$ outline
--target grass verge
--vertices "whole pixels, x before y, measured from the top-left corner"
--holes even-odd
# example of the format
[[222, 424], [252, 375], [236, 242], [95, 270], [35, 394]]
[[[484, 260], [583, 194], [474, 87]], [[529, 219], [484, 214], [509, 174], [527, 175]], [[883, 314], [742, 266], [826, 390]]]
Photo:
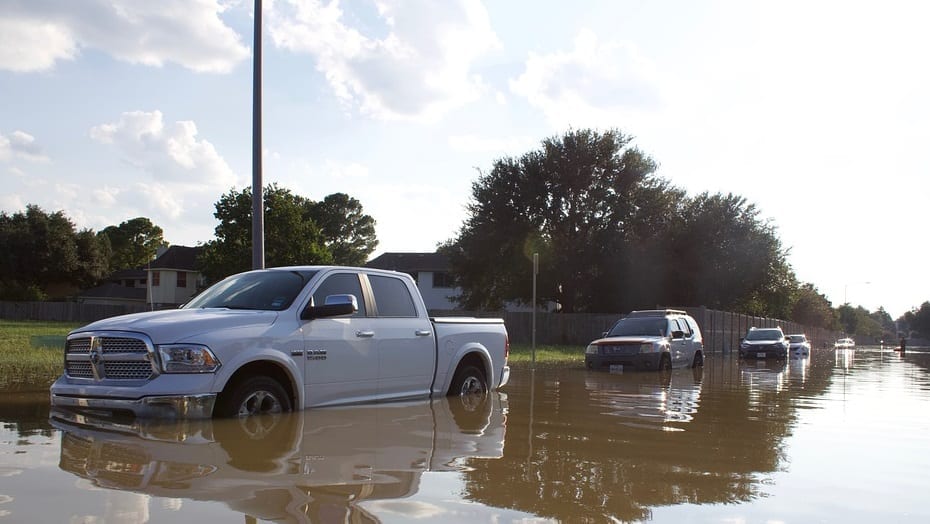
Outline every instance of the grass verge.
[[[574, 364], [583, 365], [584, 361], [584, 347], [580, 346], [542, 345], [536, 345], [536, 362], [544, 364]], [[527, 364], [532, 363], [532, 349], [530, 344], [512, 344], [509, 361], [512, 364]]]
[[66, 334], [79, 325], [74, 323], [0, 320], [0, 382], [17, 382], [31, 376], [52, 376], [60, 374], [63, 368], [63, 341]]

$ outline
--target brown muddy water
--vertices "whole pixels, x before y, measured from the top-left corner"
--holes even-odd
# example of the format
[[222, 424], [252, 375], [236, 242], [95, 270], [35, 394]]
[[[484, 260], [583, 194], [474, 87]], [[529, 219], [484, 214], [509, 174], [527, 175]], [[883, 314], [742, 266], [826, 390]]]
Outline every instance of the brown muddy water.
[[45, 386], [7, 388], [0, 397], [0, 522], [48, 523], [233, 522], [600, 522], [633, 521], [676, 522], [930, 522], [930, 352], [918, 350], [902, 355], [888, 348], [860, 348], [853, 351], [815, 350], [810, 357], [781, 363], [744, 362], [727, 355], [710, 355], [703, 371], [677, 370], [664, 377], [650, 373], [609, 374], [572, 367], [515, 368], [509, 386], [482, 401], [453, 399], [314, 410], [271, 418], [163, 424], [50, 417]]

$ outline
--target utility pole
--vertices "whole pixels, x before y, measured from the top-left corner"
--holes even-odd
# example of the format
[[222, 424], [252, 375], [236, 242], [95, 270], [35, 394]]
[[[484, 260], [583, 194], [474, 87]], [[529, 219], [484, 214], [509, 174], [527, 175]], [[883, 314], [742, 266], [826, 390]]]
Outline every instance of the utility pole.
[[265, 268], [264, 247], [263, 181], [262, 176], [262, 31], [262, 0], [254, 0], [253, 86], [252, 155], [252, 269], [261, 269]]

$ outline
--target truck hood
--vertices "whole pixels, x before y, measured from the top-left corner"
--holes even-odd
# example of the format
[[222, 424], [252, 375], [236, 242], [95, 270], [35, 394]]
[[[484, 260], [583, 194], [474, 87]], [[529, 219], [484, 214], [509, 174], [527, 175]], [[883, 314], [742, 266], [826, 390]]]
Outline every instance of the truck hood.
[[232, 310], [217, 308], [208, 309], [180, 309], [146, 312], [114, 317], [94, 322], [72, 332], [111, 330], [139, 332], [148, 335], [154, 344], [162, 344], [186, 341], [198, 335], [213, 331], [254, 326], [272, 325], [280, 312], [272, 311]]

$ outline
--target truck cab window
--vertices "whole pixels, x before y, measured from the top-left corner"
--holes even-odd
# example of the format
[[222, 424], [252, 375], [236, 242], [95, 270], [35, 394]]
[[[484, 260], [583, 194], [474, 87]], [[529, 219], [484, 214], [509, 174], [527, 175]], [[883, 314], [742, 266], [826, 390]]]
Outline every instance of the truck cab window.
[[313, 301], [314, 305], [324, 305], [326, 297], [331, 295], [346, 294], [355, 295], [358, 305], [358, 311], [352, 316], [361, 317], [367, 316], [364, 298], [361, 287], [358, 275], [354, 273], [339, 273], [328, 276], [315, 291], [313, 295]]
[[376, 275], [369, 275], [369, 281], [371, 285], [379, 317], [417, 317], [416, 309], [407, 287], [401, 279]]

